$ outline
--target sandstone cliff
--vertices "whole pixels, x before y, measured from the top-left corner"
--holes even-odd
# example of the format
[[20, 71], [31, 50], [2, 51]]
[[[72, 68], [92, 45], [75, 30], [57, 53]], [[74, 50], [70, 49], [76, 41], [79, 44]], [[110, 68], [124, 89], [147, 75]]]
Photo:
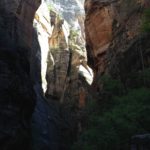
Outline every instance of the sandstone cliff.
[[[139, 149], [137, 148], [145, 149], [149, 149], [149, 142], [145, 137], [150, 134], [142, 134], [150, 132], [149, 123], [149, 116], [146, 114], [149, 112], [150, 108], [148, 104], [150, 97], [150, 50], [149, 52], [150, 46], [150, 4], [149, 0], [85, 0], [85, 29], [86, 45], [88, 57], [88, 63], [94, 71], [94, 80], [92, 88], [92, 92], [93, 96], [86, 108], [87, 108], [87, 123], [85, 129], [74, 144], [72, 149], [91, 150], [95, 149], [98, 150], [116, 150]], [[131, 140], [133, 134], [138, 140]], [[142, 109], [142, 100], [144, 106]], [[135, 135], [140, 134], [142, 135]]]
[[[49, 37], [49, 51], [47, 57], [47, 71], [46, 75], [47, 85], [46, 95], [53, 98], [62, 103], [67, 100], [67, 103], [71, 102], [71, 98], [78, 105], [80, 94], [80, 88], [84, 88], [84, 92], [86, 87], [82, 87], [81, 79], [79, 79], [79, 76], [83, 76], [88, 84], [92, 83], [93, 74], [91, 69], [87, 66], [87, 54], [85, 48], [84, 34], [82, 31], [84, 30], [83, 25], [83, 21], [84, 15], [82, 10], [83, 6], [78, 4], [77, 2], [72, 0], [73, 1], [48, 1], [48, 5], [50, 10], [52, 33]], [[80, 14], [75, 15], [78, 9]], [[78, 15], [79, 15], [82, 17], [80, 19]], [[72, 18], [72, 21], [68, 20]]]
[[[148, 51], [149, 47], [148, 42], [148, 34], [147, 36], [141, 33], [141, 27], [142, 23], [143, 11], [145, 7], [149, 7], [149, 2], [145, 0], [146, 1], [132, 0], [133, 1], [123, 0], [109, 1], [85, 0], [85, 6], [86, 16], [85, 23], [86, 31], [85, 29], [86, 37], [86, 41], [89, 61], [89, 65], [93, 68], [95, 73], [95, 77], [104, 74], [110, 74], [116, 78], [120, 78], [125, 81], [126, 75], [134, 70], [139, 70], [149, 66], [149, 55]], [[143, 58], [144, 62], [141, 62]]]

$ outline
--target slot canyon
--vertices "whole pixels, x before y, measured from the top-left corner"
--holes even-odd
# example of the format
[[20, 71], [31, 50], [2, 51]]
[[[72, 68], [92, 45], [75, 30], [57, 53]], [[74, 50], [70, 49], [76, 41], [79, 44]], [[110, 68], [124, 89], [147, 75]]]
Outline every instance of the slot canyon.
[[149, 0], [0, 0], [0, 150], [150, 150], [150, 120], [149, 116], [150, 110], [150, 4]]

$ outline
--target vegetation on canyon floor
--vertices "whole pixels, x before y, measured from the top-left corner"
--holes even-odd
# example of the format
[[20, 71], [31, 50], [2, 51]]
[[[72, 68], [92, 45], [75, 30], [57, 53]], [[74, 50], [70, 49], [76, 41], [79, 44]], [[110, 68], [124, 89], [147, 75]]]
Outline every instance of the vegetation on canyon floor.
[[150, 9], [146, 9], [145, 8], [144, 13], [142, 24], [142, 31], [145, 32], [150, 32]]
[[132, 82], [137, 84], [133, 87], [129, 87], [125, 89], [123, 84], [118, 80], [113, 79], [110, 77], [105, 76], [101, 78], [101, 83], [103, 83], [103, 90], [102, 90], [98, 100], [93, 101], [93, 100], [89, 101], [87, 108], [88, 118], [87, 122], [87, 126], [85, 130], [81, 135], [78, 140], [74, 145], [72, 149], [75, 150], [114, 150], [125, 150], [130, 149], [131, 137], [138, 134], [144, 134], [150, 132], [150, 119], [148, 114], [150, 114], [150, 91], [149, 87], [150, 79], [150, 69], [143, 70], [145, 71], [129, 75], [131, 76], [127, 77], [135, 81]]

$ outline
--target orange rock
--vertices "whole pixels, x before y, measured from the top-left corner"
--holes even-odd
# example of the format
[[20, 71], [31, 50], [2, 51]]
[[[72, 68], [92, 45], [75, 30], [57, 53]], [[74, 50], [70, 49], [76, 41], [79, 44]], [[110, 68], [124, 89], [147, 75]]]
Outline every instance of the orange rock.
[[110, 64], [106, 63], [110, 61], [106, 59], [110, 59], [112, 58], [108, 58], [110, 53], [110, 49], [114, 48], [114, 51], [120, 51], [124, 49], [130, 41], [136, 37], [139, 34], [141, 21], [141, 12], [139, 11], [142, 6], [143, 8], [143, 1], [147, 7], [149, 4], [149, 0], [142, 1], [136, 0], [132, 0], [130, 3], [126, 0], [111, 1], [107, 0], [103, 1], [91, 0], [86, 0], [85, 3], [85, 10], [86, 14], [85, 21], [85, 33], [86, 39], [87, 49], [89, 60], [89, 65], [91, 65], [92, 69], [97, 73], [103, 74], [107, 69], [109, 65]]

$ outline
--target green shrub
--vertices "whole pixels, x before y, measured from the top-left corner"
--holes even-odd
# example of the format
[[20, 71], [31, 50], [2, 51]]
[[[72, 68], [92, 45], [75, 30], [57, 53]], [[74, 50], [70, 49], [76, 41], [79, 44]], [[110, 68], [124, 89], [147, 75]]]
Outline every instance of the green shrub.
[[144, 82], [144, 86], [150, 87], [150, 68], [146, 69], [141, 73], [141, 78]]
[[49, 11], [53, 11], [56, 12], [56, 10], [52, 4], [48, 4], [48, 9]]
[[109, 109], [111, 109], [115, 103], [115, 99], [114, 101], [115, 96], [119, 96], [124, 94], [124, 87], [120, 80], [114, 79], [108, 76], [105, 75], [101, 77], [98, 84], [101, 86], [98, 97], [99, 97], [97, 101], [98, 101], [98, 105], [95, 105], [100, 109], [96, 109], [99, 110], [101, 112], [105, 111], [109, 111]]
[[148, 69], [144, 69], [143, 71], [130, 73], [128, 77], [128, 81], [127, 85], [129, 88], [133, 88], [146, 87], [150, 87], [150, 68], [146, 68]]
[[150, 9], [145, 9], [142, 23], [142, 31], [145, 32], [150, 32]]
[[146, 88], [142, 88], [138, 89], [130, 90], [128, 94], [127, 95], [114, 98], [114, 99], [116, 103], [115, 104], [110, 111], [105, 112], [101, 113], [94, 113], [89, 114], [87, 130], [82, 134], [78, 140], [74, 145], [72, 149], [75, 150], [126, 150], [130, 149], [130, 140], [133, 135], [138, 134], [143, 134], [149, 132], [150, 132], [150, 116], [149, 118], [150, 110], [150, 90]]
[[108, 76], [105, 75], [101, 77], [100, 82], [102, 83], [99, 83], [103, 85], [103, 89], [107, 94], [112, 95], [119, 95], [123, 94], [123, 86], [121, 82], [122, 81], [120, 81], [116, 79], [114, 79]]

